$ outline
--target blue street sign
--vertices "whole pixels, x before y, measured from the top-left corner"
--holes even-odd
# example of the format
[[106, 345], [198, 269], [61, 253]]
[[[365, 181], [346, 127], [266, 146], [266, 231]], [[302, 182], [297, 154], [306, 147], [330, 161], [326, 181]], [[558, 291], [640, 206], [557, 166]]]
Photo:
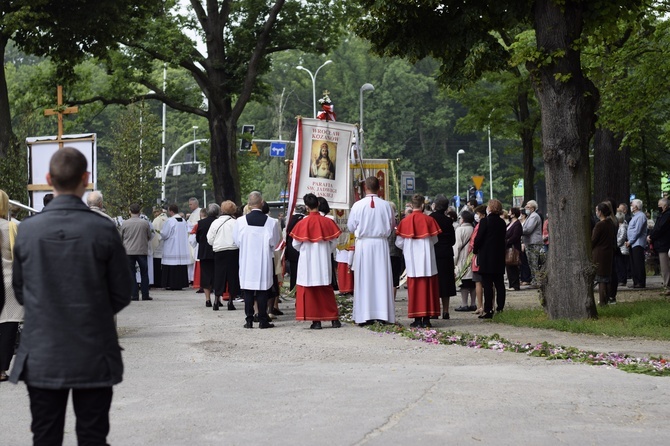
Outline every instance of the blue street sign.
[[483, 193], [480, 189], [475, 192], [475, 196], [478, 204], [479, 205], [483, 204]]
[[460, 196], [453, 196], [456, 209], [459, 210], [461, 206], [460, 201]]
[[272, 142], [270, 148], [270, 155], [276, 157], [285, 157], [286, 155], [286, 143], [280, 142]]

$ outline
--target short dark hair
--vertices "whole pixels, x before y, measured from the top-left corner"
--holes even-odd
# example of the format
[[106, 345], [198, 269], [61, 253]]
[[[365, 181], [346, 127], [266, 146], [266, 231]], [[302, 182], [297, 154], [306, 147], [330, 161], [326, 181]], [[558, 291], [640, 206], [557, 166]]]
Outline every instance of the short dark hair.
[[330, 208], [327, 200], [323, 197], [319, 197], [317, 198], [318, 202], [318, 208], [319, 212], [323, 212], [325, 214], [329, 214], [330, 212]]
[[458, 220], [458, 216], [456, 212], [454, 210], [450, 210], [445, 214], [450, 218], [451, 218], [453, 222], [456, 222]]
[[74, 191], [80, 183], [83, 175], [87, 172], [88, 163], [85, 156], [77, 149], [70, 147], [65, 147], [58, 150], [51, 158], [49, 166], [49, 174], [54, 188], [58, 191]]
[[265, 201], [263, 201], [261, 208], [263, 214], [269, 214], [270, 210], [270, 208], [267, 202]]
[[132, 203], [129, 207], [129, 209], [130, 213], [135, 215], [140, 213], [141, 209], [140, 205], [137, 203]]
[[510, 210], [510, 212], [514, 217], [518, 219], [520, 216], [520, 209], [517, 207], [512, 207]]
[[178, 215], [179, 211], [177, 204], [173, 203], [168, 206], [168, 210], [173, 213]]
[[373, 193], [375, 193], [379, 191], [379, 181], [375, 176], [371, 176], [367, 178], [366, 177], [365, 184], [366, 189]]
[[438, 210], [442, 211], [446, 210], [449, 206], [449, 201], [445, 196], [440, 194], [440, 195], [436, 196], [434, 200], [435, 208], [436, 212]]
[[464, 223], [473, 224], [474, 222], [474, 214], [467, 210], [465, 210], [461, 212], [460, 216]]
[[481, 214], [486, 215], [486, 206], [482, 205], [478, 205], [474, 210], [475, 213], [477, 213]]
[[609, 203], [605, 202], [602, 202], [598, 204], [596, 208], [600, 211], [603, 216], [608, 217], [610, 216], [612, 212]]
[[317, 198], [314, 193], [309, 193], [303, 196], [304, 205], [310, 209], [316, 209], [319, 207], [319, 203]]

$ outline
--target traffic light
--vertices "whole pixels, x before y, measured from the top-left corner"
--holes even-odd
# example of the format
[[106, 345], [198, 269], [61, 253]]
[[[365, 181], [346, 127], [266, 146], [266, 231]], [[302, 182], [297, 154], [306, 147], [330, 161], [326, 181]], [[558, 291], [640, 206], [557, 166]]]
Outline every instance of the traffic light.
[[476, 200], [476, 189], [473, 184], [473, 186], [468, 187], [468, 201], [472, 200]]
[[252, 143], [255, 127], [254, 125], [243, 125], [240, 146], [240, 151], [250, 151], [252, 147]]

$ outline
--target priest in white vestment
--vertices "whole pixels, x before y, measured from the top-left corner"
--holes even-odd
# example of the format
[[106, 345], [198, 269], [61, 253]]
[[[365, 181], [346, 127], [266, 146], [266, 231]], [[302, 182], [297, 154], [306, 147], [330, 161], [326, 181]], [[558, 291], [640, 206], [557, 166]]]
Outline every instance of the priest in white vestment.
[[348, 221], [348, 228], [356, 237], [353, 265], [354, 275], [354, 296], [353, 315], [355, 322], [361, 325], [371, 323], [376, 320], [395, 323], [395, 308], [393, 294], [392, 275], [388, 242], [388, 238], [395, 225], [395, 219], [389, 203], [378, 196], [379, 182], [376, 177], [368, 177], [365, 182], [367, 195], [352, 206]]
[[274, 249], [278, 245], [280, 232], [275, 228], [278, 224], [277, 220], [270, 218], [262, 212], [263, 199], [260, 192], [254, 191], [249, 195], [248, 205], [251, 210], [248, 214], [236, 220], [233, 232], [233, 241], [239, 248], [239, 270], [240, 286], [245, 302], [245, 308], [246, 322], [243, 328], [253, 328], [254, 308], [254, 302], [257, 303], [258, 311], [259, 329], [275, 327], [269, 321], [267, 306], [274, 275], [273, 258]]
[[178, 206], [172, 203], [168, 208], [168, 219], [163, 226], [160, 234], [163, 241], [162, 268], [162, 286], [167, 289], [178, 290], [189, 286], [187, 266], [192, 263], [191, 250], [188, 241], [188, 229], [186, 221], [179, 214]]
[[398, 224], [395, 245], [403, 251], [406, 267], [408, 291], [408, 317], [415, 319], [409, 326], [414, 327], [428, 328], [432, 326], [429, 318], [439, 316], [440, 312], [439, 286], [437, 265], [434, 246], [438, 240], [437, 235], [442, 232], [435, 219], [423, 213], [424, 197], [416, 193], [412, 198], [413, 212], [406, 217]]
[[152, 225], [154, 231], [154, 235], [152, 239], [151, 244], [153, 255], [153, 261], [154, 277], [153, 286], [158, 287], [162, 287], [162, 266], [161, 268], [162, 261], [163, 245], [164, 243], [160, 235], [162, 229], [165, 223], [168, 219], [166, 212], [162, 207], [156, 207], [154, 210], [154, 218]]
[[322, 215], [319, 211], [319, 202], [315, 194], [307, 193], [303, 199], [305, 204], [309, 211], [308, 216], [297, 223], [290, 234], [293, 239], [292, 243], [295, 249], [299, 251], [301, 260], [298, 264], [296, 284], [296, 319], [313, 321], [309, 329], [322, 329], [321, 321], [332, 321], [332, 327], [337, 328], [341, 327], [338, 308], [332, 285], [332, 267], [331, 258], [341, 231], [335, 222], [331, 219]]
[[189, 234], [188, 240], [191, 247], [192, 258], [195, 260], [188, 265], [188, 274], [189, 282], [194, 282], [195, 278], [195, 262], [196, 254], [199, 249], [194, 230], [193, 229], [201, 218], [203, 218], [201, 214], [202, 209], [199, 205], [199, 201], [196, 197], [191, 197], [188, 202], [189, 210], [191, 211], [188, 217], [187, 222]]

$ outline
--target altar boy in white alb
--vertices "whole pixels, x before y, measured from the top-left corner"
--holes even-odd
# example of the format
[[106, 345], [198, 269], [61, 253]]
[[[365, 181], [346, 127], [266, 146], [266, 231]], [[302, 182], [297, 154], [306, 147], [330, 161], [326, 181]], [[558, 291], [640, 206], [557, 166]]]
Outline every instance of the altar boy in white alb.
[[258, 308], [259, 328], [271, 328], [275, 326], [269, 322], [267, 311], [267, 304], [273, 282], [274, 267], [273, 262], [273, 251], [280, 241], [280, 231], [276, 228], [278, 224], [277, 220], [270, 218], [262, 212], [263, 199], [260, 192], [254, 191], [249, 195], [248, 205], [251, 210], [247, 215], [237, 219], [233, 233], [233, 241], [239, 248], [239, 270], [240, 286], [245, 302], [246, 323], [243, 328], [253, 328], [254, 302], [255, 300]]
[[348, 221], [348, 228], [356, 237], [354, 256], [354, 297], [353, 316], [356, 323], [363, 325], [377, 320], [391, 323], [395, 323], [395, 312], [388, 238], [395, 225], [395, 219], [389, 203], [378, 196], [379, 182], [376, 177], [368, 177], [364, 183], [368, 194], [352, 206]]

